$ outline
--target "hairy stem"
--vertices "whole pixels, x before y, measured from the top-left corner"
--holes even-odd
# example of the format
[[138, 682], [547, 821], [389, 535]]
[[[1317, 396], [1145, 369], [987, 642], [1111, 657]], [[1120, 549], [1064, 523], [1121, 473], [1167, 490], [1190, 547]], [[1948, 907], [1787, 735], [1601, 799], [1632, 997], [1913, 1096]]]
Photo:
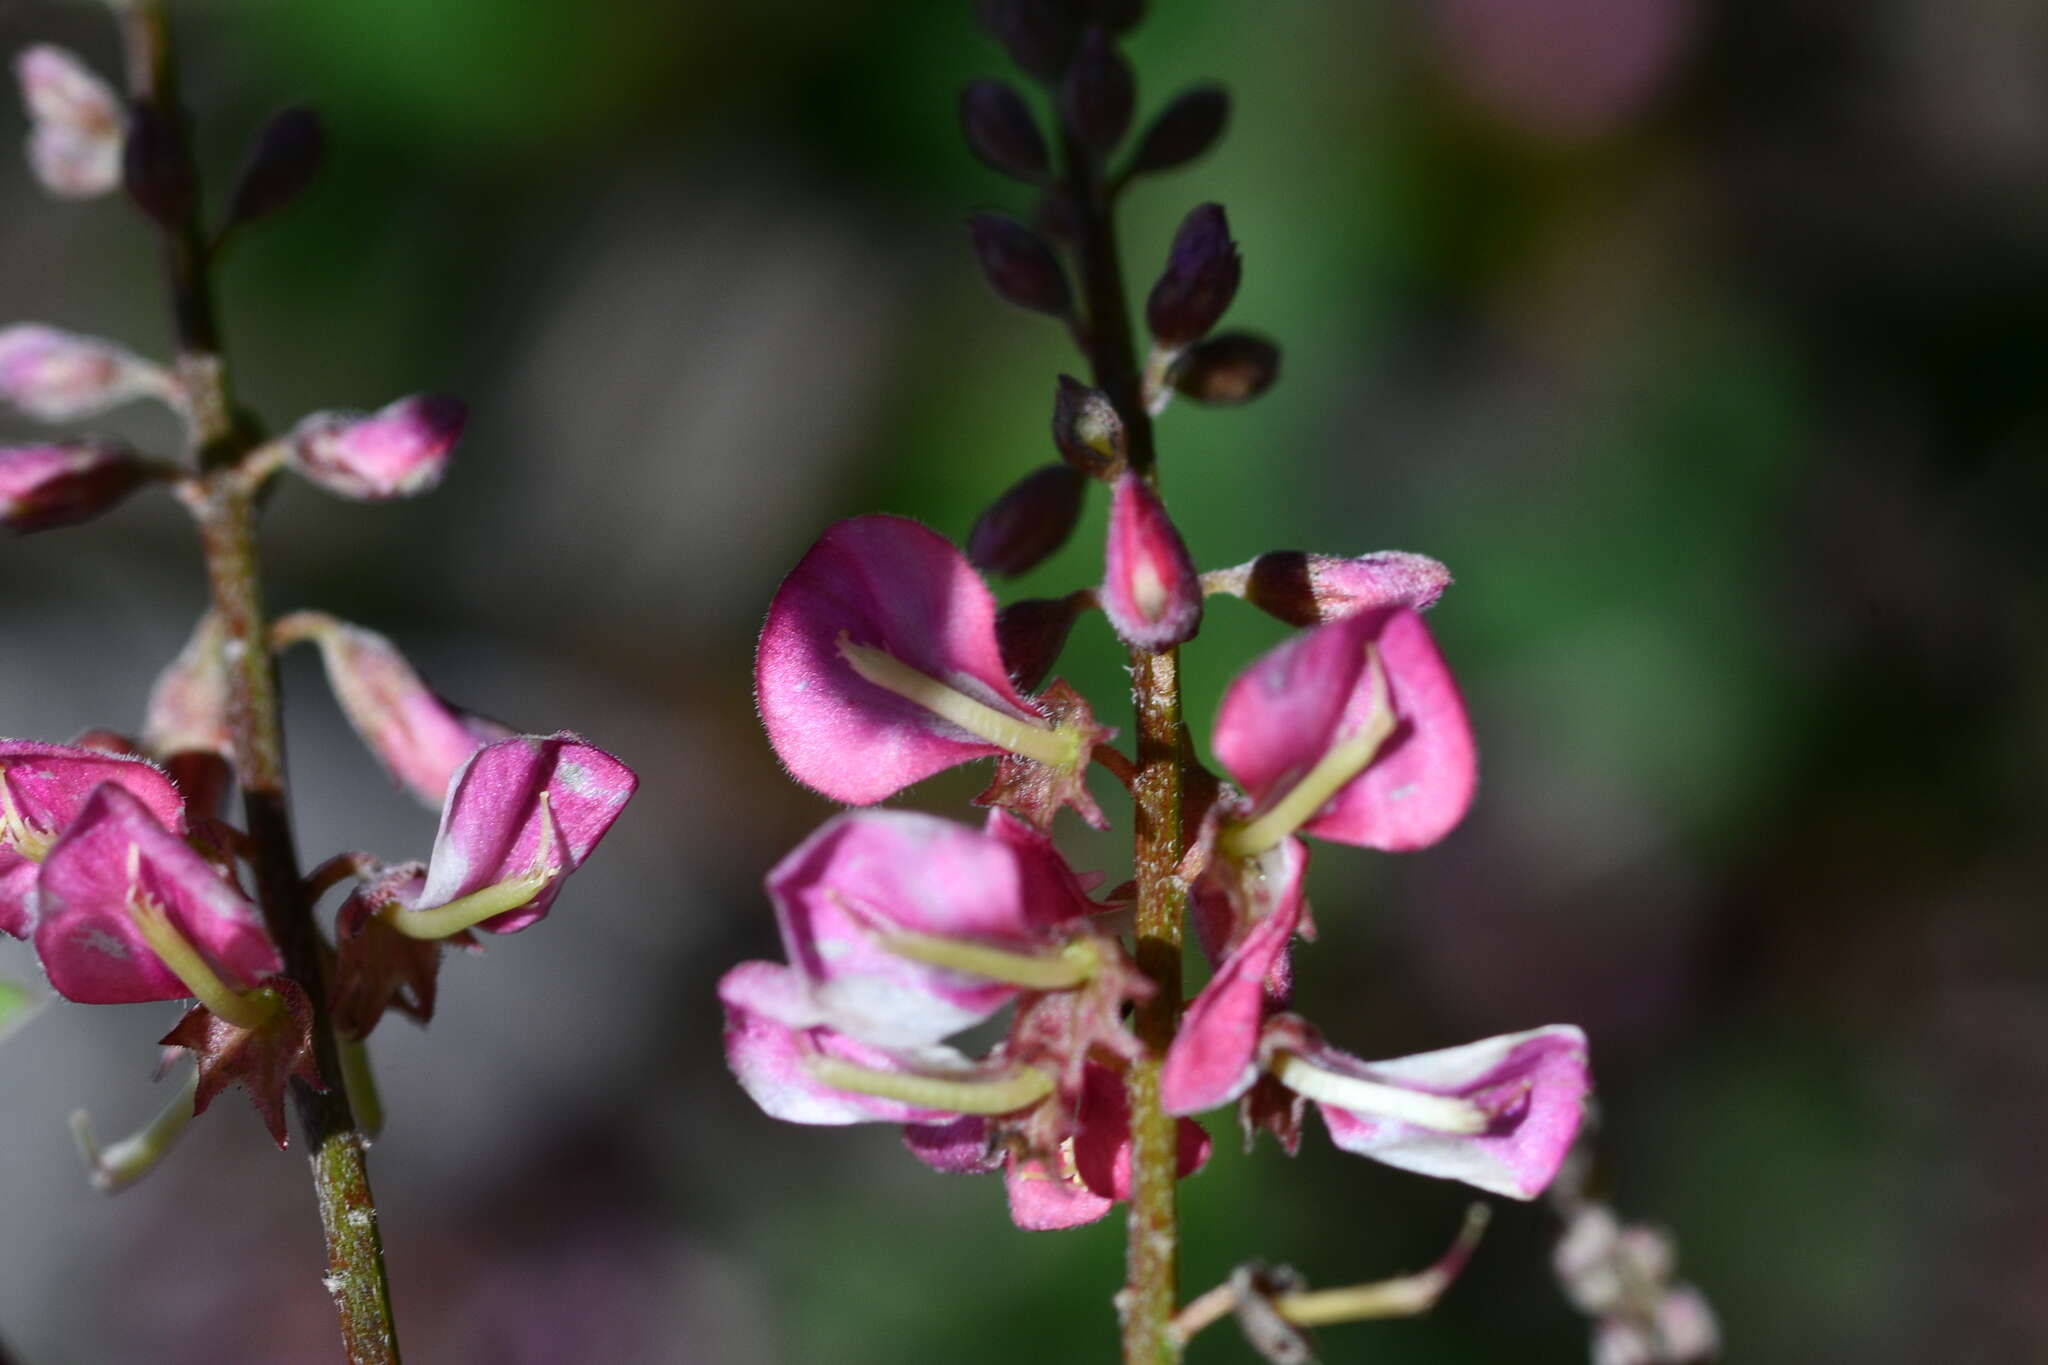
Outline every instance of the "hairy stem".
[[[1181, 931], [1186, 892], [1175, 872], [1184, 852], [1181, 813], [1185, 755], [1177, 651], [1132, 650], [1130, 667], [1137, 715], [1134, 856], [1137, 885], [1135, 958], [1158, 991], [1138, 1009], [1134, 1025], [1147, 1053], [1129, 1072], [1133, 1182], [1127, 1228], [1127, 1280], [1120, 1300], [1124, 1365], [1171, 1365], [1180, 1358], [1179, 1339], [1171, 1328], [1178, 1303], [1177, 1121], [1160, 1106], [1159, 1064], [1176, 1031], [1181, 1005]], [[1157, 472], [1150, 416], [1145, 407], [1114, 231], [1111, 192], [1094, 160], [1070, 131], [1062, 139], [1070, 192], [1077, 207], [1076, 262], [1084, 311], [1078, 330], [1096, 386], [1109, 396], [1123, 422], [1129, 464], [1156, 484]]]
[[[314, 1011], [316, 1060], [327, 1091], [293, 1082], [294, 1102], [310, 1157], [327, 1250], [326, 1284], [335, 1305], [348, 1358], [355, 1365], [396, 1365], [399, 1356], [375, 1206], [369, 1184], [363, 1138], [351, 1110], [335, 1036], [328, 1018], [322, 945], [300, 875], [290, 822], [279, 695], [261, 595], [254, 492], [235, 476], [234, 466], [256, 444], [236, 414], [215, 323], [208, 259], [196, 212], [165, 229], [166, 257], [178, 346], [177, 371], [185, 391], [194, 460], [205, 475], [194, 506], [215, 611], [222, 622], [230, 679], [228, 710], [258, 900], [289, 975], [303, 990]], [[132, 98], [152, 105], [181, 137], [184, 117], [177, 103], [169, 28], [161, 0], [116, 0]]]

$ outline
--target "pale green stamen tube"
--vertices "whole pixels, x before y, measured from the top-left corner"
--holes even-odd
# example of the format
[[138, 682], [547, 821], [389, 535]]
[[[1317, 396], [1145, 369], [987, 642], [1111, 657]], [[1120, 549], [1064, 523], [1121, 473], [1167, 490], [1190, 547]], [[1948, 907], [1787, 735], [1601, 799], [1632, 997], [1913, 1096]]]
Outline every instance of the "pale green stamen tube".
[[164, 1154], [194, 1115], [198, 1080], [196, 1067], [162, 1111], [140, 1130], [102, 1149], [97, 1143], [86, 1111], [78, 1110], [71, 1115], [70, 1126], [93, 1188], [112, 1195], [145, 1175]]
[[1063, 767], [1073, 765], [1080, 756], [1079, 743], [1073, 734], [1003, 712], [913, 668], [883, 650], [853, 643], [843, 631], [837, 641], [838, 651], [860, 677], [926, 709], [978, 737], [1028, 759]]
[[[232, 989], [216, 974], [197, 949], [173, 926], [166, 912], [147, 897], [134, 884], [132, 870], [127, 912], [147, 946], [205, 1008], [227, 1023], [246, 1030], [261, 1028], [275, 1017], [281, 1003], [275, 992], [259, 989], [243, 994]], [[136, 857], [131, 849], [131, 863]]]
[[553, 878], [554, 873], [537, 873], [491, 886], [432, 909], [413, 911], [404, 910], [394, 903], [384, 909], [383, 917], [395, 930], [408, 937], [424, 940], [447, 938], [494, 917], [520, 908], [532, 900]]
[[1369, 766], [1396, 725], [1384, 673], [1373, 645], [1365, 646], [1372, 708], [1364, 725], [1356, 733], [1332, 746], [1315, 765], [1271, 808], [1250, 821], [1228, 827], [1220, 834], [1219, 845], [1226, 854], [1239, 858], [1251, 857], [1273, 848], [1309, 820], [1345, 786]]
[[1036, 991], [1051, 991], [1075, 988], [1091, 978], [1101, 963], [1096, 948], [1080, 940], [1067, 945], [1055, 954], [1013, 952], [984, 945], [908, 931], [892, 931], [876, 935], [877, 945], [898, 957]]
[[1490, 1120], [1483, 1110], [1468, 1101], [1378, 1083], [1320, 1068], [1293, 1053], [1280, 1053], [1268, 1067], [1283, 1086], [1308, 1099], [1358, 1113], [1400, 1121], [1446, 1133], [1477, 1134], [1486, 1130]]
[[818, 1081], [834, 1089], [895, 1100], [918, 1107], [970, 1115], [1001, 1115], [1029, 1107], [1052, 1093], [1055, 1082], [1050, 1075], [1033, 1067], [1019, 1067], [1008, 1075], [987, 1079], [957, 1079], [878, 1070], [819, 1053], [808, 1053], [803, 1059], [804, 1068]]

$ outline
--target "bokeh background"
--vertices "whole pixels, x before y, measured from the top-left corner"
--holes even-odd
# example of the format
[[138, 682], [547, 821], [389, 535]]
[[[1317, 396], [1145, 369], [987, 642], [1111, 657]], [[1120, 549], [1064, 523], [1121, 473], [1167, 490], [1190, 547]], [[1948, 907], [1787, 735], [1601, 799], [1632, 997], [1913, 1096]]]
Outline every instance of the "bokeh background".
[[[1134, 189], [1124, 219], [1134, 289], [1151, 278], [1178, 215], [1205, 198], [1226, 203], [1247, 267], [1232, 319], [1284, 342], [1283, 381], [1254, 407], [1170, 412], [1161, 433], [1170, 503], [1206, 567], [1276, 548], [1427, 550], [1459, 576], [1432, 621], [1467, 688], [1484, 754], [1482, 800], [1458, 834], [1421, 856], [1324, 847], [1312, 883], [1324, 937], [1299, 955], [1302, 1008], [1361, 1054], [1386, 1056], [1561, 1019], [1593, 1034], [1610, 1191], [1627, 1213], [1671, 1226], [1739, 1361], [2005, 1361], [2048, 1355], [2048, 961], [2044, 959], [2048, 374], [2048, 9], [2026, 0], [1432, 0], [1276, 5], [1163, 0], [1129, 44], [1148, 106], [1198, 78], [1224, 77], [1239, 99], [1231, 138], [1199, 167]], [[831, 808], [782, 778], [751, 714], [749, 651], [775, 582], [830, 518], [884, 508], [963, 535], [980, 505], [1045, 458], [1053, 375], [1076, 365], [1057, 326], [999, 305], [967, 255], [962, 215], [1025, 200], [960, 149], [951, 114], [959, 85], [1008, 68], [958, 0], [877, 4], [420, 0], [191, 4], [175, 6], [215, 189], [266, 112], [306, 100], [329, 116], [335, 158], [307, 200], [236, 245], [221, 299], [242, 394], [273, 422], [431, 388], [467, 395], [477, 415], [446, 485], [420, 502], [370, 508], [287, 486], [268, 519], [271, 602], [323, 607], [391, 634], [449, 696], [529, 729], [578, 728], [640, 768], [643, 794], [543, 927], [448, 964], [432, 1031], [391, 1023], [374, 1040], [390, 1118], [373, 1163], [404, 1338], [422, 1362], [1109, 1361], [1121, 1227], [1026, 1235], [1007, 1225], [999, 1182], [929, 1174], [884, 1129], [804, 1130], [767, 1121], [724, 1075], [713, 983], [731, 962], [774, 951], [760, 874]], [[111, 1201], [85, 1188], [63, 1122], [79, 1106], [114, 1134], [154, 1112], [152, 1043], [174, 1012], [53, 1005], [0, 1050], [0, 1332], [26, 1365], [325, 1361], [334, 1355], [306, 1170], [229, 1099], [143, 1185]], [[148, 684], [203, 605], [192, 534], [167, 500], [142, 498], [89, 528], [0, 545], [0, 733], [50, 738], [137, 721]], [[1339, 1155], [1313, 1130], [1299, 1160], [1240, 1155], [1222, 1114], [1217, 1160], [1185, 1189], [1190, 1291], [1259, 1256], [1332, 1284], [1415, 1268], [1438, 1254], [1463, 1194]], [[122, 205], [48, 203], [15, 159], [0, 165], [0, 314], [165, 346], [152, 243]], [[1327, 1360], [1581, 1361], [1587, 1333], [1549, 1281], [1550, 1214], [1506, 1208], [1468, 1275], [1429, 1321], [1328, 1330]], [[308, 658], [285, 664], [303, 851], [422, 856], [434, 829], [353, 742]], [[1187, 653], [1195, 718], [1280, 626], [1224, 600]], [[0, 49], [52, 37], [114, 68], [110, 29], [96, 5], [0, 4]], [[1063, 670], [1114, 715], [1124, 686], [1100, 621], [1078, 630]], [[1005, 595], [1065, 590], [1098, 574], [1100, 507], [1066, 552]], [[959, 810], [972, 774], [913, 791], [915, 804]], [[1074, 858], [1122, 878], [1115, 841], [1075, 838]], [[1226, 1326], [1194, 1358], [1249, 1359]], [[169, 422], [140, 412], [116, 425], [161, 444]]]

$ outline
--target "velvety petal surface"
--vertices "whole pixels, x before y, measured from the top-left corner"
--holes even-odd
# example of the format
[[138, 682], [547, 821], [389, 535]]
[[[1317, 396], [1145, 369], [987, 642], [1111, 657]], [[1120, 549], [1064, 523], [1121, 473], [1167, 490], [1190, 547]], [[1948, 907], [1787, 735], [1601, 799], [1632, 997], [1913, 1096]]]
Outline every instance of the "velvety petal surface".
[[479, 749], [451, 781], [418, 910], [434, 908], [497, 885], [544, 873], [551, 878], [525, 904], [484, 921], [478, 927], [499, 933], [515, 932], [545, 916], [566, 877], [590, 855], [637, 788], [637, 777], [624, 763], [576, 736], [565, 732], [547, 736], [521, 735]]
[[876, 802], [936, 771], [1004, 750], [858, 674], [839, 649], [840, 637], [882, 651], [905, 666], [1011, 716], [1036, 721], [1040, 713], [1012, 687], [997, 642], [994, 599], [962, 553], [937, 533], [902, 517], [871, 515], [838, 522], [809, 551], [778, 588], [760, 639], [756, 664], [757, 700], [772, 746], [795, 778], [829, 796], [858, 805]]
[[1486, 1191], [1518, 1199], [1533, 1199], [1548, 1186], [1577, 1136], [1591, 1085], [1585, 1034], [1573, 1025], [1555, 1025], [1388, 1061], [1366, 1063], [1330, 1047], [1319, 1048], [1308, 1059], [1318, 1068], [1433, 1095], [1453, 1096], [1478, 1106], [1490, 1118], [1488, 1127], [1478, 1134], [1444, 1133], [1404, 1121], [1321, 1103], [1318, 1107], [1335, 1144], [1345, 1150], [1424, 1175], [1459, 1180]]
[[1398, 851], [1422, 848], [1448, 834], [1468, 809], [1476, 783], [1476, 753], [1461, 696], [1421, 617], [1407, 608], [1360, 613], [1307, 631], [1262, 656], [1233, 682], [1224, 697], [1213, 736], [1215, 755], [1261, 809], [1280, 798], [1338, 743], [1365, 728], [1374, 716], [1368, 645], [1377, 652], [1397, 724], [1367, 767], [1335, 793], [1301, 829], [1338, 842]]
[[282, 962], [266, 934], [258, 909], [182, 838], [165, 829], [147, 805], [123, 787], [109, 782], [98, 787], [44, 862], [37, 895], [36, 949], [54, 988], [65, 997], [83, 1003], [124, 1003], [189, 997], [192, 991], [149, 949], [129, 907], [140, 900], [155, 905], [231, 989], [246, 990], [282, 969]]

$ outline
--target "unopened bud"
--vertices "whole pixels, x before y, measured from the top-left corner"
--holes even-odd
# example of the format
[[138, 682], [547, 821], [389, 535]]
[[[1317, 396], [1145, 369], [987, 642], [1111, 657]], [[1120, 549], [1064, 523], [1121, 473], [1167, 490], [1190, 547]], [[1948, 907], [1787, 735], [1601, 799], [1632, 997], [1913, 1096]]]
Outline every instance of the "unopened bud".
[[1234, 331], [1208, 337], [1178, 355], [1167, 372], [1167, 382], [1180, 393], [1196, 401], [1220, 407], [1245, 403], [1261, 395], [1276, 380], [1280, 354], [1278, 346], [1267, 339], [1247, 332]]
[[1147, 323], [1159, 345], [1174, 351], [1200, 339], [1216, 324], [1234, 297], [1241, 278], [1241, 262], [1222, 207], [1212, 203], [1199, 206], [1186, 216], [1176, 234], [1165, 270], [1150, 293], [1147, 304]]
[[1144, 0], [1083, 0], [1082, 8], [1095, 22], [1113, 33], [1121, 33], [1133, 27], [1143, 18], [1145, 10]]
[[1136, 473], [1126, 472], [1118, 479], [1112, 496], [1102, 606], [1117, 634], [1129, 644], [1157, 651], [1193, 638], [1199, 628], [1203, 607], [1201, 582], [1182, 539], [1153, 488]]
[[1135, 106], [1135, 84], [1132, 70], [1106, 31], [1099, 27], [1090, 27], [1060, 89], [1060, 108], [1067, 125], [1084, 145], [1100, 155], [1112, 150], [1128, 132]]
[[453, 776], [480, 747], [510, 735], [509, 728], [450, 706], [430, 689], [389, 638], [315, 612], [297, 612], [278, 621], [273, 639], [280, 648], [307, 638], [318, 644], [330, 686], [353, 728], [392, 775], [426, 805], [440, 806]]
[[128, 131], [123, 150], [122, 182], [130, 198], [142, 212], [167, 228], [183, 224], [196, 206], [197, 178], [187, 138], [172, 116], [150, 104], [138, 103], [130, 109]]
[[1019, 691], [1034, 692], [1055, 664], [1088, 595], [1083, 593], [1056, 599], [1025, 599], [1002, 608], [996, 622], [998, 643], [1007, 673]]
[[291, 464], [299, 473], [329, 492], [352, 499], [377, 500], [413, 495], [433, 489], [444, 475], [449, 453], [464, 429], [468, 413], [462, 401], [442, 395], [415, 395], [395, 402], [372, 414], [318, 413], [303, 420], [291, 435]]
[[326, 136], [320, 116], [310, 108], [293, 107], [275, 114], [260, 130], [250, 150], [232, 194], [227, 220], [230, 225], [252, 221], [287, 205], [308, 187], [326, 161]]
[[1205, 590], [1237, 595], [1290, 625], [1306, 627], [1392, 606], [1423, 610], [1434, 604], [1453, 579], [1444, 564], [1426, 555], [1387, 550], [1349, 558], [1293, 551], [1274, 551], [1231, 569], [1215, 571], [1204, 576]]
[[1048, 245], [1024, 225], [1004, 216], [991, 213], [974, 214], [969, 221], [974, 251], [988, 282], [1003, 299], [1017, 306], [1064, 319], [1071, 315], [1071, 293], [1064, 270]]
[[1052, 425], [1053, 439], [1064, 459], [1078, 470], [1100, 478], [1122, 466], [1127, 456], [1122, 418], [1107, 395], [1067, 375], [1059, 376]]
[[1027, 572], [1061, 547], [1070, 535], [1081, 514], [1087, 476], [1066, 463], [1045, 465], [1016, 482], [980, 515], [967, 540], [968, 559], [983, 571], [1008, 577]]
[[60, 47], [44, 44], [25, 49], [16, 59], [15, 69], [33, 126], [28, 145], [29, 161], [38, 179], [52, 194], [67, 198], [85, 198], [107, 193], [120, 184], [124, 119], [120, 100], [111, 89], [74, 54]]
[[1208, 83], [1189, 90], [1176, 97], [1147, 127], [1130, 164], [1131, 174], [1159, 173], [1187, 164], [1209, 151], [1223, 134], [1230, 110], [1229, 96], [1222, 86]]
[[163, 370], [113, 343], [36, 324], [21, 324], [0, 329], [0, 397], [31, 417], [48, 422], [63, 422], [93, 416], [126, 402], [144, 396], [169, 397], [174, 384]]
[[1002, 45], [1017, 65], [1038, 79], [1050, 83], [1060, 79], [1072, 59], [1080, 37], [1080, 24], [1070, 0], [978, 0], [977, 11], [982, 27]]
[[76, 443], [0, 448], [0, 522], [18, 532], [33, 532], [86, 521], [113, 507], [147, 477], [148, 468], [123, 446], [107, 442], [89, 441]]
[[159, 674], [149, 695], [142, 737], [146, 751], [159, 756], [186, 751], [207, 751], [224, 755], [233, 753], [232, 733], [227, 714], [230, 686], [225, 654], [226, 633], [216, 612], [204, 613], [178, 655]]
[[1046, 176], [1050, 168], [1048, 148], [1037, 123], [1021, 95], [1013, 87], [996, 80], [984, 79], [972, 82], [960, 93], [959, 114], [968, 149], [990, 169], [1027, 183], [1037, 183]]

